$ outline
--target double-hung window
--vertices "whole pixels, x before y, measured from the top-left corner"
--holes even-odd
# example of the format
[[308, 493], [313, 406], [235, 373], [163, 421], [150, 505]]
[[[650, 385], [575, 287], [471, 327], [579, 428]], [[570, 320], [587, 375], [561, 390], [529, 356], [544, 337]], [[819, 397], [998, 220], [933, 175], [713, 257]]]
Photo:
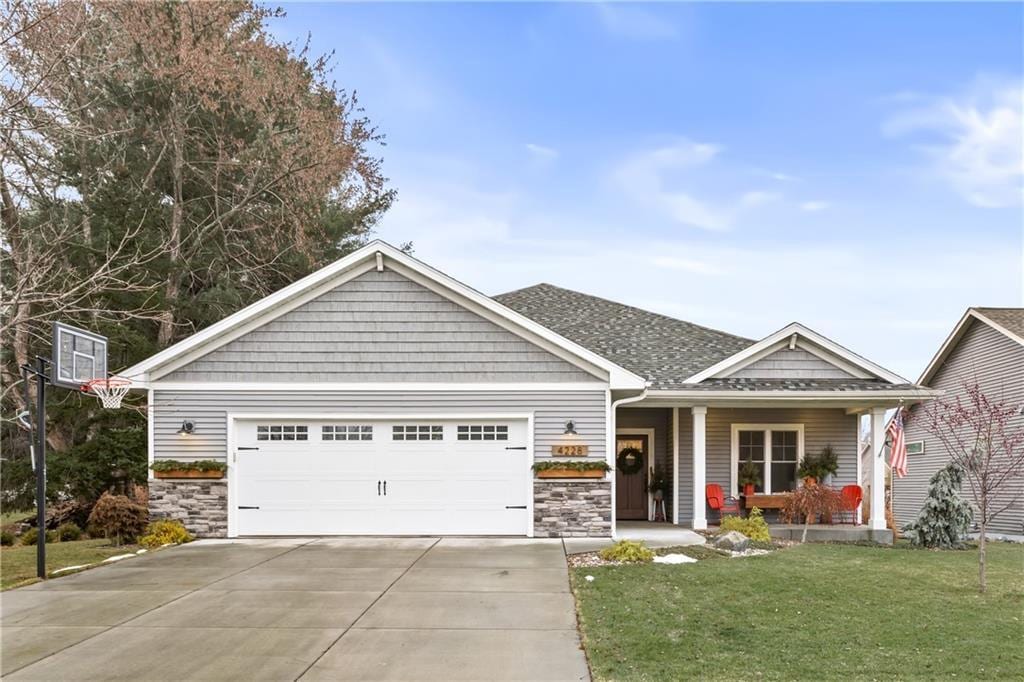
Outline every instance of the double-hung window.
[[758, 471], [761, 483], [755, 486], [755, 492], [771, 494], [795, 490], [797, 486], [797, 469], [803, 456], [803, 424], [733, 424], [731, 436], [731, 478], [733, 495], [739, 494], [738, 475], [740, 467], [749, 459]]

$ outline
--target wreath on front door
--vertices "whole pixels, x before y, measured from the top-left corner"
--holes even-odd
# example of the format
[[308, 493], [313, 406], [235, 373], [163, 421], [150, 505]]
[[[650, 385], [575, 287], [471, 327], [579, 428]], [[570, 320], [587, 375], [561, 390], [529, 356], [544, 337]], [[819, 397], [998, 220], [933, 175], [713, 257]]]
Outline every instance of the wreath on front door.
[[619, 452], [616, 460], [617, 468], [623, 475], [632, 475], [637, 473], [642, 470], [644, 465], [643, 458], [643, 452], [637, 448], [633, 447], [626, 447]]

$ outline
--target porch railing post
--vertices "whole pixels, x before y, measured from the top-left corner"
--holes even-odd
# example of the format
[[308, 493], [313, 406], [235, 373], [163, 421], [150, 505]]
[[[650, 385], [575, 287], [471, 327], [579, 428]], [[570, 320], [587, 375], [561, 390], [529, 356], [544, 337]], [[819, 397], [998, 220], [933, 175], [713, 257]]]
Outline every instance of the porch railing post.
[[707, 528], [705, 491], [706, 479], [706, 422], [707, 406], [695, 406], [691, 408], [693, 424], [693, 526], [694, 530], [703, 530]]

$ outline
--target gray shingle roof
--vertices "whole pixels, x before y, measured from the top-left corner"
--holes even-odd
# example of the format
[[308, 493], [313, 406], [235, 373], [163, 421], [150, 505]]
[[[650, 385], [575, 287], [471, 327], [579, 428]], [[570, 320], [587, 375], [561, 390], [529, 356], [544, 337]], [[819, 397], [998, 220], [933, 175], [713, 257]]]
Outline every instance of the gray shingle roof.
[[876, 379], [807, 379], [775, 380], [732, 378], [706, 380], [697, 385], [684, 383], [685, 379], [729, 357], [753, 344], [753, 340], [579, 292], [544, 283], [495, 296], [495, 300], [591, 351], [651, 381], [653, 390], [726, 390], [749, 391], [786, 390], [801, 391], [824, 390], [841, 391], [913, 388], [913, 384], [895, 385]]
[[914, 384], [891, 384], [879, 379], [793, 379], [777, 380], [727, 377], [718, 379], [708, 379], [697, 385], [687, 385], [688, 389], [705, 390], [771, 391], [776, 390], [803, 391], [840, 391], [901, 390], [909, 390], [917, 388]]
[[741, 337], [608, 300], [547, 284], [537, 285], [495, 296], [495, 300], [597, 354], [653, 382], [653, 388], [667, 389], [684, 387], [685, 379], [751, 345], [754, 341]]
[[995, 323], [1016, 335], [1024, 338], [1024, 308], [998, 308], [976, 307], [975, 310]]

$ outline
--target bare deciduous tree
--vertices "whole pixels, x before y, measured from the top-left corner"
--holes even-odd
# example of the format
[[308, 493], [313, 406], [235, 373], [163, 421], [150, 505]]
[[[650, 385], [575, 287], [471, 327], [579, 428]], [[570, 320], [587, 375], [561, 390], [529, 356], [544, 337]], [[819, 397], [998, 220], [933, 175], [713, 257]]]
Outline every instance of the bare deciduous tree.
[[990, 523], [1017, 502], [1024, 491], [1024, 418], [1020, 404], [996, 399], [987, 395], [976, 382], [964, 382], [962, 397], [935, 400], [926, 404], [924, 411], [924, 427], [941, 441], [951, 461], [963, 470], [976, 512], [975, 519], [979, 526], [979, 590], [984, 593], [987, 587], [986, 562], [987, 529]]

